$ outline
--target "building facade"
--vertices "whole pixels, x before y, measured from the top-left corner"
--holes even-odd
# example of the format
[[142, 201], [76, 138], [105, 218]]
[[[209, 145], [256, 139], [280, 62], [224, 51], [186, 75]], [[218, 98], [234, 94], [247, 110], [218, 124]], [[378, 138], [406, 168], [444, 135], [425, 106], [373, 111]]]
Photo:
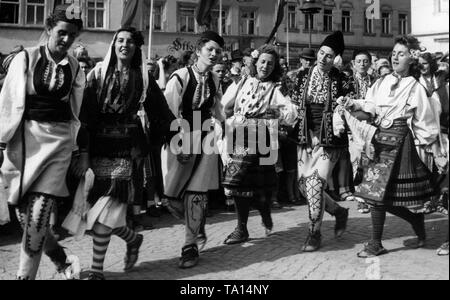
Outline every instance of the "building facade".
[[[291, 63], [296, 63], [298, 55], [309, 43], [309, 28], [311, 28], [312, 47], [317, 48], [328, 33], [337, 30], [343, 30], [348, 50], [344, 56], [349, 58], [352, 49], [366, 48], [377, 52], [382, 55], [387, 55], [392, 47], [393, 36], [410, 32], [411, 27], [410, 0], [399, 0], [393, 1], [381, 0], [378, 19], [368, 20], [364, 17], [367, 7], [366, 0], [322, 0], [323, 9], [309, 21], [300, 10], [301, 0], [289, 0], [286, 8], [284, 21], [278, 31], [274, 42], [282, 54], [287, 55], [288, 44]], [[218, 30], [221, 25], [226, 44], [225, 51], [228, 53], [235, 49], [255, 48], [264, 44], [275, 23], [278, 0], [223, 0], [222, 24], [219, 24], [219, 6], [212, 11], [212, 29]], [[155, 0], [153, 16], [152, 56], [171, 54], [175, 56], [186, 50], [193, 50], [201, 28], [195, 22], [195, 11], [198, 0]], [[8, 52], [16, 45], [32, 46], [36, 44], [42, 36], [44, 21], [56, 1], [62, 2], [63, 0], [0, 0], [0, 52]], [[86, 45], [91, 55], [95, 57], [101, 57], [105, 55], [114, 31], [119, 28], [125, 0], [78, 0], [81, 4], [82, 16], [86, 27], [77, 42]], [[141, 18], [135, 25], [145, 32], [148, 46], [148, 38], [150, 7], [150, 0], [142, 0]]]
[[[305, 16], [299, 9], [302, 1], [289, 0], [285, 13], [285, 23], [278, 29], [277, 39], [281, 52], [287, 55], [287, 39], [289, 38], [289, 55], [291, 63], [296, 63], [298, 56], [302, 49], [309, 46], [309, 33], [311, 29], [311, 37], [312, 47], [317, 49], [325, 37], [333, 31], [339, 30], [343, 31], [346, 47], [344, 55], [344, 61], [350, 61], [353, 50], [363, 48], [374, 52], [381, 56], [387, 57], [392, 49], [395, 36], [411, 33], [411, 5], [410, 0], [398, 0], [394, 1], [384, 0], [322, 0], [322, 10], [310, 19]], [[366, 12], [371, 6], [375, 8], [373, 12], [373, 18], [367, 18]]]
[[433, 52], [437, 52], [439, 51], [444, 53], [449, 51], [449, 0], [411, 0], [412, 30], [412, 34], [418, 38], [423, 46], [427, 48], [427, 51]]

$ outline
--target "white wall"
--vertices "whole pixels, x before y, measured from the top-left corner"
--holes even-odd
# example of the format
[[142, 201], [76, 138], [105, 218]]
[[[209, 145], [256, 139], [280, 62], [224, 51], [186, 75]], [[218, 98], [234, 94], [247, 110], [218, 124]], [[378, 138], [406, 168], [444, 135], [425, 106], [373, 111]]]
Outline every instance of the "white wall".
[[439, 51], [444, 52], [449, 51], [449, 24], [448, 1], [447, 2], [447, 12], [439, 12], [436, 5], [439, 0], [411, 0], [412, 30], [412, 34], [418, 37], [424, 47], [426, 47], [428, 51], [433, 52]]

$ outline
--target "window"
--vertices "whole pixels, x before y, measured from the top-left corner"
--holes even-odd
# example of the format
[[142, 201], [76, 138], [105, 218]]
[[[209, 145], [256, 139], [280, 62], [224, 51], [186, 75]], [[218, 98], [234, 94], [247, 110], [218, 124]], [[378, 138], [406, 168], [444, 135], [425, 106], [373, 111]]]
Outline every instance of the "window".
[[332, 21], [333, 23], [332, 10], [324, 10], [323, 21], [323, 31], [326, 32], [330, 32], [333, 30]]
[[435, 12], [440, 13], [448, 13], [449, 11], [449, 0], [435, 0], [434, 3], [435, 8]]
[[[216, 31], [214, 32], [219, 32], [219, 26], [220, 20], [219, 16], [220, 14], [220, 10], [218, 9], [213, 9], [211, 13], [212, 17], [211, 30]], [[227, 15], [227, 10], [223, 9], [222, 12], [222, 33], [224, 34], [228, 34], [227, 29], [226, 23]]]
[[408, 15], [406, 14], [399, 14], [399, 34], [402, 35], [406, 35], [408, 32]]
[[291, 29], [297, 29], [296, 9], [296, 5], [288, 5], [288, 28]]
[[256, 19], [257, 15], [256, 10], [252, 10], [254, 11], [241, 11], [241, 26], [240, 24], [241, 30], [241, 34], [250, 35], [255, 35], [256, 33]]
[[179, 31], [182, 32], [192, 33], [195, 32], [195, 7], [189, 6], [179, 6]]
[[391, 34], [391, 13], [389, 12], [382, 12], [381, 16], [382, 20], [382, 34], [389, 35], [387, 34]]
[[88, 0], [87, 7], [87, 27], [90, 28], [104, 28], [106, 27], [105, 20], [106, 20], [105, 15], [105, 1], [103, 0]]
[[155, 3], [154, 7], [153, 8], [153, 29], [157, 31], [161, 31], [163, 27], [163, 13], [164, 5], [161, 3]]
[[[81, 10], [81, 16], [83, 20], [84, 26], [89, 29], [106, 29], [108, 25], [107, 10], [108, 4], [107, 6], [109, 0], [55, 0], [55, 5], [65, 4], [74, 4], [74, 7], [79, 7]], [[78, 12], [76, 10], [71, 13], [77, 14]]]
[[27, 0], [26, 13], [26, 24], [33, 25], [42, 25], [44, 24], [45, 12], [45, 0]]
[[374, 19], [372, 18], [367, 18], [366, 13], [365, 11], [364, 13], [364, 32], [367, 34], [373, 34], [374, 32]]
[[306, 14], [305, 17], [305, 25], [304, 29], [307, 30], [313, 30], [314, 28], [314, 15], [310, 14]]
[[[162, 31], [164, 27], [165, 19], [165, 11], [164, 13], [165, 7], [165, 2], [156, 1], [154, 2], [153, 11], [153, 30], [156, 31]], [[151, 8], [150, 7], [150, 1], [144, 1], [143, 14], [145, 16], [149, 16]], [[150, 26], [150, 18], [144, 16], [143, 21], [144, 29], [149, 30]]]
[[0, 23], [18, 24], [19, 22], [19, 0], [0, 0]]
[[351, 12], [347, 10], [343, 10], [342, 13], [342, 31], [345, 32], [351, 32]]

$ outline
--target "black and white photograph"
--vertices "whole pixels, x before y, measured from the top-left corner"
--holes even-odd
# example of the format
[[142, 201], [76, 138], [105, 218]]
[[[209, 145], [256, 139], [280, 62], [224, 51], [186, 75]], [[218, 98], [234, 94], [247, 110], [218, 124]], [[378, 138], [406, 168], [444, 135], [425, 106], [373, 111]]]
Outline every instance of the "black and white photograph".
[[175, 296], [268, 296], [280, 289], [276, 282], [311, 280], [449, 280], [449, 138], [449, 0], [6, 0], [0, 0], [0, 281], [49, 280], [165, 281], [174, 283], [168, 290]]

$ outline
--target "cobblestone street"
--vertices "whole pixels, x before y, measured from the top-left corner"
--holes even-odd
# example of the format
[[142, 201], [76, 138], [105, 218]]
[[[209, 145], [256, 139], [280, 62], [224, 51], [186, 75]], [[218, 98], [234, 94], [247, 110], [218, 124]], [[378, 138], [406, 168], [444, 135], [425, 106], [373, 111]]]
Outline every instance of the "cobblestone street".
[[[403, 244], [414, 237], [412, 230], [407, 223], [388, 214], [385, 230], [384, 245], [390, 252], [374, 260], [357, 259], [356, 253], [369, 238], [371, 226], [370, 215], [360, 215], [356, 209], [356, 203], [348, 202], [342, 205], [351, 208], [347, 232], [339, 239], [334, 238], [334, 218], [325, 216], [322, 232], [323, 236], [323, 247], [316, 253], [301, 253], [300, 248], [306, 237], [307, 231], [307, 206], [286, 207], [273, 212], [275, 226], [273, 235], [266, 239], [258, 212], [253, 210], [249, 221], [250, 241], [242, 245], [226, 246], [221, 243], [235, 227], [235, 214], [214, 210], [215, 215], [209, 219], [206, 227], [209, 240], [203, 252], [198, 267], [187, 270], [180, 270], [177, 265], [184, 235], [184, 227], [181, 222], [166, 214], [159, 218], [153, 218], [156, 229], [143, 232], [144, 238], [139, 261], [135, 269], [128, 273], [122, 273], [123, 259], [126, 249], [125, 244], [114, 236], [107, 254], [105, 266], [105, 276], [109, 280], [248, 280], [357, 279], [404, 279], [449, 279], [449, 258], [436, 256], [435, 251], [445, 239], [448, 224], [445, 216], [437, 214], [427, 216], [426, 223], [428, 243], [425, 249], [410, 249]], [[19, 257], [18, 237], [2, 237], [0, 244], [0, 280], [14, 279]], [[88, 236], [78, 241], [68, 237], [62, 243], [67, 249], [67, 253], [78, 255], [83, 269], [82, 278], [86, 277], [86, 270], [90, 266], [92, 241]], [[38, 279], [62, 279], [61, 275], [55, 273], [54, 267], [47, 257], [43, 257], [39, 272]]]

